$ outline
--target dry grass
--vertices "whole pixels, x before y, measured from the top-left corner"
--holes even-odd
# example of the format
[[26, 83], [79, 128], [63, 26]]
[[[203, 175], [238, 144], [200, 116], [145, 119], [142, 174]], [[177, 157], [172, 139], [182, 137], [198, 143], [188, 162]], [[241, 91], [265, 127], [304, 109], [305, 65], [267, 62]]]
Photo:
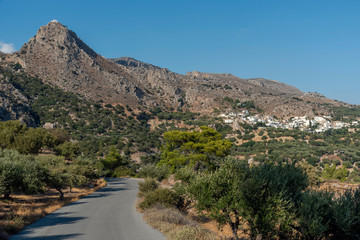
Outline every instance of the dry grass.
[[65, 196], [64, 200], [59, 200], [59, 194], [53, 189], [51, 189], [45, 193], [31, 196], [25, 195], [13, 195], [11, 200], [0, 199], [0, 223], [5, 231], [10, 234], [14, 234], [20, 231], [21, 229], [52, 212], [70, 203], [78, 200], [83, 197], [88, 195], [101, 188], [107, 185], [105, 179], [99, 179], [94, 184], [95, 188], [73, 188], [71, 193], [69, 190], [65, 192]]
[[163, 207], [162, 205], [155, 205], [155, 206], [143, 212], [143, 217], [146, 222], [154, 228], [160, 231], [168, 237], [168, 240], [212, 240], [219, 239], [219, 237], [216, 233], [212, 232], [205, 228], [189, 217], [183, 214], [175, 209]]
[[[220, 229], [216, 221], [212, 220], [207, 217], [199, 215], [195, 208], [192, 207], [184, 213], [182, 213], [176, 209], [164, 207], [160, 204], [155, 204], [151, 209], [144, 210], [139, 207], [140, 203], [144, 201], [144, 197], [139, 194], [135, 205], [138, 212], [143, 213], [143, 217], [146, 222], [154, 228], [160, 231], [167, 236], [169, 240], [181, 239], [193, 239], [206, 240], [219, 239], [224, 240], [229, 239], [233, 239], [233, 235], [230, 226], [227, 224]], [[161, 187], [170, 188], [175, 184], [174, 176], [173, 175], [168, 179], [164, 179], [160, 184]], [[249, 239], [249, 236], [239, 229], [238, 234], [239, 238], [245, 240]]]

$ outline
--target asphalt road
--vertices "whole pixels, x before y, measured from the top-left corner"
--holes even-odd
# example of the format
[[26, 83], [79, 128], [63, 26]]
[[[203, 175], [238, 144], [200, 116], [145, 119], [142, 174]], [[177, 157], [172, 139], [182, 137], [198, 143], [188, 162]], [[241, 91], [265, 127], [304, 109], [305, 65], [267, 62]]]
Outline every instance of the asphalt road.
[[24, 229], [18, 234], [11, 237], [10, 240], [17, 240], [24, 239], [31, 240], [38, 239], [53, 240], [57, 239], [96, 240], [150, 240], [165, 239], [165, 236], [158, 231], [152, 228], [143, 221], [141, 214], [136, 211], [135, 206], [136, 196], [138, 189], [138, 180], [134, 179], [108, 179], [108, 183], [106, 187], [98, 191], [64, 207], [50, 214]]

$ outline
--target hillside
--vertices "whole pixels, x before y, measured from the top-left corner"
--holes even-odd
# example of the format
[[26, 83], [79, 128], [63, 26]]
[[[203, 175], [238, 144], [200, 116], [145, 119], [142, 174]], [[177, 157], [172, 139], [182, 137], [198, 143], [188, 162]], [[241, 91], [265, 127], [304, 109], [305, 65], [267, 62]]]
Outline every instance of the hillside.
[[25, 123], [30, 126], [36, 126], [35, 120], [30, 105], [29, 99], [22, 94], [17, 88], [12, 85], [10, 81], [11, 79], [11, 74], [7, 71], [1, 68], [0, 69], [0, 104], [1, 102], [0, 109], [0, 121], [4, 121], [17, 119]]
[[58, 87], [63, 90], [73, 92], [88, 100], [97, 101], [113, 104], [122, 104], [134, 107], [143, 107], [149, 109], [156, 107], [167, 109], [179, 109], [207, 113], [212, 112], [216, 107], [224, 110], [233, 108], [231, 101], [224, 101], [224, 97], [238, 103], [254, 101], [256, 107], [266, 113], [280, 117], [288, 117], [302, 115], [312, 116], [318, 114], [330, 114], [328, 106], [340, 106], [345, 104], [314, 94], [305, 94], [296, 88], [277, 81], [258, 78], [254, 79], [244, 79], [228, 74], [222, 74], [191, 72], [184, 75], [127, 57], [112, 59], [106, 59], [95, 52], [79, 38], [76, 34], [60, 23], [53, 21], [39, 29], [36, 35], [32, 38], [17, 52], [5, 56], [5, 63], [19, 63], [23, 68], [25, 72], [33, 76], [38, 76], [42, 81]]

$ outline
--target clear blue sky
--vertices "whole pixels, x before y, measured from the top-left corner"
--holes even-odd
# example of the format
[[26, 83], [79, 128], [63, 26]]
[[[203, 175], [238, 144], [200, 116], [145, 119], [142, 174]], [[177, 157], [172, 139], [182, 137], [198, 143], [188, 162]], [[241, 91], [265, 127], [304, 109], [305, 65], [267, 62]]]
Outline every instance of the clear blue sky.
[[237, 76], [247, 78], [260, 77], [277, 80], [297, 87], [303, 91], [316, 91], [328, 97], [360, 105], [360, 0], [354, 0], [262, 0], [208, 1], [168, 0], [161, 1], [145, 0], [96, 0], [63, 0], [59, 1], [51, 0], [0, 0], [0, 45], [12, 44], [17, 51], [29, 38], [35, 35], [38, 28], [55, 19], [67, 26], [96, 51], [102, 55], [111, 58], [128, 56], [181, 73], [191, 71], [231, 73]]

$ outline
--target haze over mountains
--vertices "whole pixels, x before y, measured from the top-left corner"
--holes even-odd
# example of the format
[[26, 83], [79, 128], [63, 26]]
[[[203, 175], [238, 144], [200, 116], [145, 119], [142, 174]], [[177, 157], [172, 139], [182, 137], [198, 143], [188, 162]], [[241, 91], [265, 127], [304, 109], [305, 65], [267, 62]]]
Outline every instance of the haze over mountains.
[[[37, 34], [26, 43], [19, 51], [12, 54], [6, 54], [0, 53], [2, 64], [10, 64], [19, 63], [25, 73], [39, 77], [42, 81], [65, 91], [73, 92], [88, 100], [101, 101], [105, 103], [128, 105], [133, 107], [142, 106], [147, 108], [160, 107], [168, 109], [179, 109], [200, 112], [211, 112], [216, 108], [232, 107], [229, 102], [224, 102], [225, 97], [233, 100], [238, 99], [240, 103], [252, 100], [256, 106], [267, 114], [283, 117], [323, 114], [330, 114], [329, 106], [347, 105], [338, 101], [326, 98], [319, 94], [305, 93], [294, 87], [277, 81], [258, 78], [254, 79], [244, 79], [228, 74], [201, 73], [196, 71], [190, 72], [184, 75], [175, 73], [165, 68], [161, 68], [129, 57], [122, 57], [114, 59], [107, 59], [96, 53], [73, 32], [63, 25], [54, 20], [38, 30]], [[2, 84], [1, 91], [7, 88]]]

